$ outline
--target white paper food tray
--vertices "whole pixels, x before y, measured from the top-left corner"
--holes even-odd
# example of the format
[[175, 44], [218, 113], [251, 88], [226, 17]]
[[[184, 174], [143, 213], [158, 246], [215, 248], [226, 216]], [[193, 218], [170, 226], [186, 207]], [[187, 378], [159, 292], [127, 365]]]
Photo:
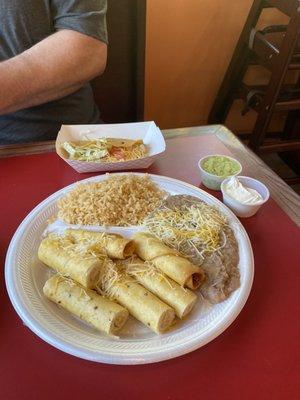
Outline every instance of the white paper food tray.
[[[119, 124], [80, 125], [63, 125], [57, 136], [56, 143], [56, 151], [58, 155], [74, 169], [80, 173], [98, 172], [127, 170], [148, 168], [155, 160], [159, 156], [166, 150], [166, 144], [164, 138], [160, 130], [152, 120], [148, 122], [127, 123]], [[103, 137], [133, 139], [141, 139], [147, 147], [148, 155], [141, 159], [122, 162], [105, 163], [103, 162], [92, 162], [72, 160], [67, 158], [67, 153], [61, 148], [61, 144], [67, 141], [90, 140], [98, 139]]]

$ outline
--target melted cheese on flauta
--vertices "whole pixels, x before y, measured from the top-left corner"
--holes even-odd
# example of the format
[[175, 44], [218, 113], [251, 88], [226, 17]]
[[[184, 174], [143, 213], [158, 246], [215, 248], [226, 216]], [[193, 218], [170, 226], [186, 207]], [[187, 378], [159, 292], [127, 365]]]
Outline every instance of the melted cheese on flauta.
[[105, 263], [99, 284], [97, 285], [97, 289], [103, 296], [107, 297], [112, 300], [116, 298], [117, 296], [118, 287], [126, 285], [127, 281], [125, 272], [122, 268], [121, 264], [117, 265], [113, 263], [110, 259], [106, 258]]
[[107, 256], [104, 253], [105, 244], [107, 239], [108, 239], [108, 235], [104, 234], [100, 237], [97, 237], [97, 239], [83, 237], [85, 238], [76, 239], [76, 241], [72, 236], [72, 234], [60, 235], [54, 234], [50, 234], [49, 237], [51, 239], [51, 243], [58, 248], [62, 249], [67, 252], [71, 256], [77, 256], [79, 255], [86, 259], [97, 258], [103, 259]]
[[146, 261], [142, 263], [137, 261], [134, 256], [130, 258], [122, 262], [122, 263], [126, 269], [126, 272], [130, 275], [136, 278], [145, 276], [148, 277], [157, 277], [161, 280], [159, 281], [164, 281], [172, 288], [174, 287], [173, 286], [169, 278], [159, 269], [150, 261]]

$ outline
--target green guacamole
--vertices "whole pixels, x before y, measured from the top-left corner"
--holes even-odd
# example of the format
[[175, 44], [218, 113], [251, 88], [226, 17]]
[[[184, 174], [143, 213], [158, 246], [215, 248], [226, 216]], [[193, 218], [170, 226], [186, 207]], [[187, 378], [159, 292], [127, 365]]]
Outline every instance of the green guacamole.
[[240, 168], [238, 164], [230, 159], [226, 157], [218, 156], [212, 156], [205, 160], [201, 165], [204, 170], [209, 173], [220, 177], [233, 175], [237, 173], [238, 172]]

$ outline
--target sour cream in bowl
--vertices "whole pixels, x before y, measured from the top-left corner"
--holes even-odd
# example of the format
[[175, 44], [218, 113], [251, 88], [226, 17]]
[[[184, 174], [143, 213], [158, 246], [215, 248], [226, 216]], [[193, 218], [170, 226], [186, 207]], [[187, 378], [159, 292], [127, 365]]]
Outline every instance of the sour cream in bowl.
[[233, 176], [224, 180], [221, 185], [221, 189], [223, 196], [223, 202], [239, 217], [247, 218], [256, 214], [259, 209], [269, 198], [269, 191], [265, 185], [259, 181], [250, 177], [240, 176]]

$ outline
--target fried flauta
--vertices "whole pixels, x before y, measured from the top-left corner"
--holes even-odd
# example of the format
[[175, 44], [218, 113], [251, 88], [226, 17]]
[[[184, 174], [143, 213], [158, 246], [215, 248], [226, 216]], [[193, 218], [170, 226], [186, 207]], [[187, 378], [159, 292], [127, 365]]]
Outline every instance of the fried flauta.
[[43, 288], [43, 291], [46, 297], [71, 313], [94, 327], [100, 331], [112, 335], [116, 334], [124, 325], [129, 315], [127, 310], [118, 304], [103, 297], [94, 291], [84, 288], [69, 278], [65, 278], [59, 275], [55, 275], [47, 280]]
[[175, 314], [174, 309], [170, 307], [149, 291], [124, 272], [120, 272], [116, 265], [111, 263], [111, 265], [107, 266], [107, 270], [105, 274], [103, 274], [101, 286], [102, 292], [126, 308], [131, 315], [158, 334], [160, 334], [168, 330], [174, 322]]
[[90, 254], [82, 253], [75, 251], [73, 244], [66, 240], [64, 245], [63, 238], [57, 237], [48, 237], [43, 239], [38, 250], [38, 259], [56, 271], [63, 275], [71, 278], [86, 288], [91, 289], [95, 288], [100, 278], [102, 264], [102, 260], [99, 258]]
[[134, 245], [133, 241], [125, 238], [120, 235], [114, 234], [110, 234], [92, 231], [70, 229], [66, 230], [66, 234], [70, 235], [77, 241], [83, 241], [87, 242], [89, 241], [92, 246], [97, 246], [99, 250], [106, 254], [108, 257], [116, 259], [124, 259], [131, 256], [134, 251]]
[[161, 241], [152, 235], [147, 233], [138, 233], [133, 236], [133, 240], [135, 245], [135, 252], [139, 257], [145, 261], [150, 261], [158, 268], [181, 286], [185, 286], [191, 289], [197, 289], [203, 283], [205, 276], [203, 270], [199, 267], [193, 264], [187, 259], [182, 256], [175, 250], [168, 247]]
[[142, 285], [174, 309], [177, 317], [179, 318], [183, 318], [190, 313], [196, 303], [197, 297], [195, 293], [188, 289], [184, 288], [168, 277], [164, 274], [151, 263], [145, 263], [137, 257], [133, 257], [127, 261], [125, 267], [128, 274], [132, 276]]

